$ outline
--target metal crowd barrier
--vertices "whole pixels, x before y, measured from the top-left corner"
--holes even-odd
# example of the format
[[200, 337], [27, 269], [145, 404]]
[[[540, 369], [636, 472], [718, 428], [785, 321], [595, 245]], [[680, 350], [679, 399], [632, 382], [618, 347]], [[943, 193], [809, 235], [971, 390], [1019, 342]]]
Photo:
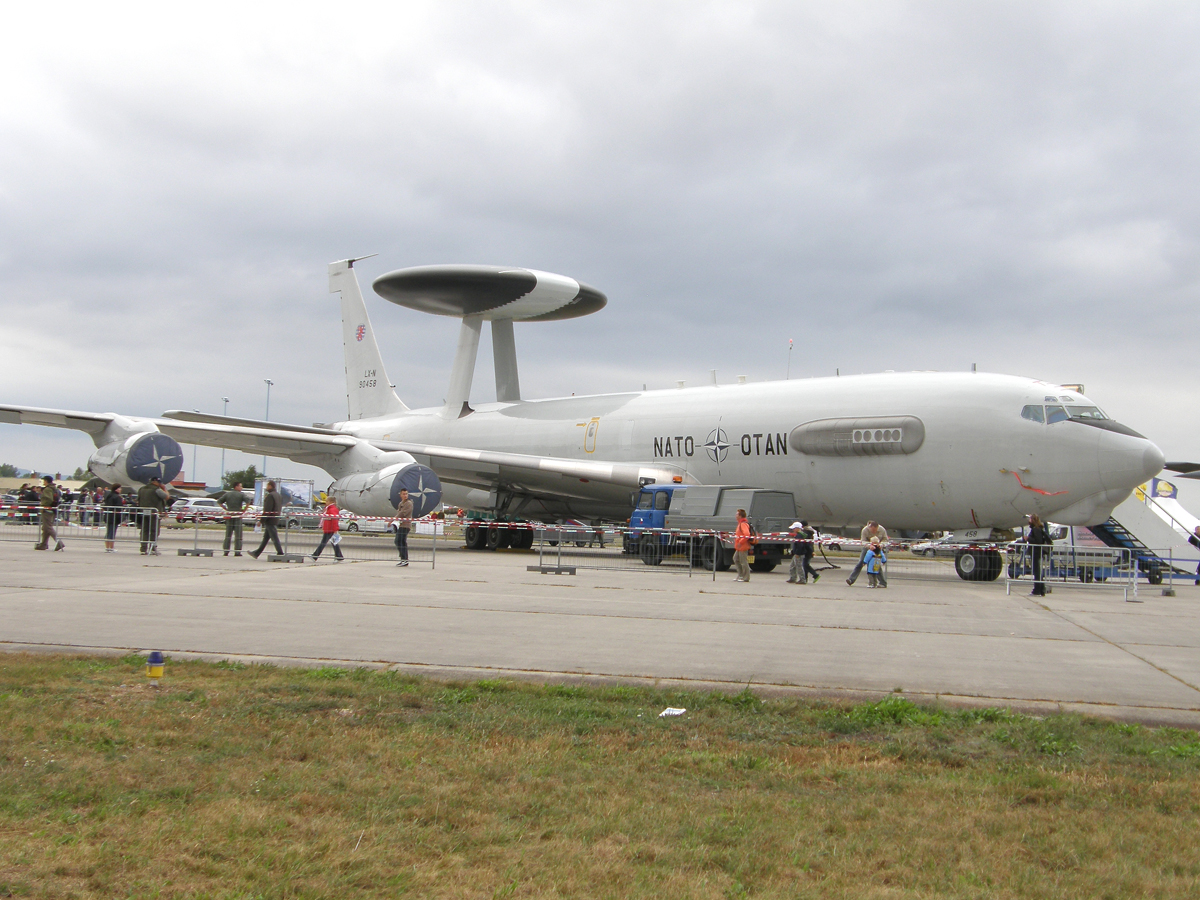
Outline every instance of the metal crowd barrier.
[[1039, 581], [1049, 590], [1056, 588], [1084, 588], [1120, 590], [1128, 602], [1138, 602], [1139, 561], [1129, 549], [1091, 546], [1055, 544], [1046, 546], [1038, 553], [1028, 544], [1014, 544], [1007, 548], [1004, 572], [1006, 592], [1011, 595], [1013, 588], [1033, 587]]

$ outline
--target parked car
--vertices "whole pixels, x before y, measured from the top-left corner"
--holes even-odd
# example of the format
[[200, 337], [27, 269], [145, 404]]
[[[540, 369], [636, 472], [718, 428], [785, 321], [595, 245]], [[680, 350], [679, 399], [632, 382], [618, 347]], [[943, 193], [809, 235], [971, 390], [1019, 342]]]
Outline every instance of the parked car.
[[352, 533], [389, 533], [393, 534], [398, 530], [395, 520], [378, 517], [360, 517], [346, 510], [340, 510], [340, 528], [343, 532]]
[[168, 511], [168, 517], [172, 516], [180, 523], [190, 522], [217, 521], [223, 520], [226, 512], [215, 499], [205, 498], [179, 499], [174, 502]]
[[953, 535], [948, 535], [938, 539], [917, 542], [911, 545], [909, 549], [914, 556], [935, 557], [955, 557], [958, 551], [964, 544]]

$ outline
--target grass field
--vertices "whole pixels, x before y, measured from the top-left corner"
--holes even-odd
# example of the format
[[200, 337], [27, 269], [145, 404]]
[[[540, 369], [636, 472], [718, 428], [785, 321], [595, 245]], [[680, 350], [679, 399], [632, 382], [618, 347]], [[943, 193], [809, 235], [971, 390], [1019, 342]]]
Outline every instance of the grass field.
[[[1191, 732], [1064, 717], [1030, 718], [995, 710], [969, 712], [917, 707], [899, 697], [854, 707], [623, 687], [590, 689], [490, 681], [450, 684], [367, 670], [291, 669], [169, 661], [161, 690], [144, 685], [140, 659], [6, 655], [0, 662], [0, 897], [274, 898], [423, 897], [801, 897], [876, 898], [910, 897], [1181, 898], [1200, 897], [1200, 738]], [[658, 718], [665, 706], [687, 707], [680, 718]]]

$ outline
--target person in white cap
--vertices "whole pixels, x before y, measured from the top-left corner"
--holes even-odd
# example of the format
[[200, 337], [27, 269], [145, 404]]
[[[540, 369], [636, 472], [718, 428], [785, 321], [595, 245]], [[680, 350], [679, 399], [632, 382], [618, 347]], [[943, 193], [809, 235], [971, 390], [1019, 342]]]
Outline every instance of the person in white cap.
[[793, 541], [791, 550], [792, 554], [788, 583], [806, 584], [810, 573], [815, 584], [820, 576], [810, 565], [814, 550], [815, 531], [804, 521], [797, 521], [792, 523], [789, 529], [792, 533]]

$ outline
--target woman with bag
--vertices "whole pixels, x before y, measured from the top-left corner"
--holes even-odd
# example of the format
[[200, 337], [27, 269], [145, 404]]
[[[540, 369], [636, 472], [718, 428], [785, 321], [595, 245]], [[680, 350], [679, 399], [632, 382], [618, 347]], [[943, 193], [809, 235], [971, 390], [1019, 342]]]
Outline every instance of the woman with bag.
[[105, 496], [102, 504], [105, 529], [105, 552], [114, 552], [116, 532], [121, 520], [124, 503], [120, 483], [114, 483], [109, 491]]
[[344, 558], [340, 548], [340, 511], [334, 498], [330, 497], [321, 517], [322, 538], [316, 549], [312, 555], [312, 559], [316, 562], [327, 543], [332, 542], [336, 562], [341, 562]]

